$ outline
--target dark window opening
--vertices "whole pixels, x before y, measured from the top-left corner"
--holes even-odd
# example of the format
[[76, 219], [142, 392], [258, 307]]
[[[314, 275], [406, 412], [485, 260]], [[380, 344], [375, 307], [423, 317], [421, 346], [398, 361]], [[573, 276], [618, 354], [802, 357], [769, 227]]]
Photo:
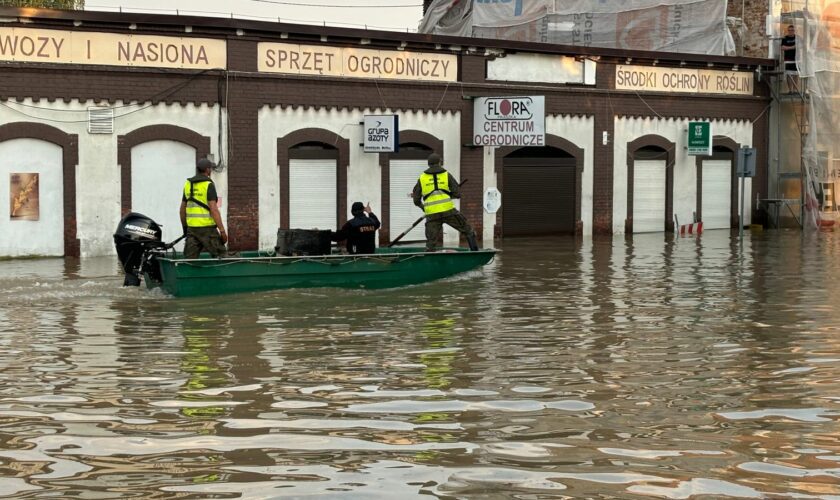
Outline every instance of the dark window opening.
[[312, 141], [297, 144], [289, 149], [289, 159], [338, 159], [339, 153], [338, 149], [334, 146], [320, 142]]
[[641, 160], [668, 160], [668, 151], [658, 146], [645, 146], [635, 151], [634, 155], [634, 159]]

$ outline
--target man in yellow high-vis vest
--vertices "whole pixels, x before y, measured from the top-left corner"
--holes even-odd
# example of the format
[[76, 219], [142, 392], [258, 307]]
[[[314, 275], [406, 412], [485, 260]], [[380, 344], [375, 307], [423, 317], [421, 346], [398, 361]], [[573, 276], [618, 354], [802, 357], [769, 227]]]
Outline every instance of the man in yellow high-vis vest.
[[228, 239], [218, 206], [218, 196], [213, 182], [210, 178], [212, 169], [215, 165], [208, 159], [200, 159], [196, 165], [196, 175], [186, 180], [183, 188], [180, 209], [180, 219], [186, 238], [183, 255], [187, 258], [198, 258], [201, 252], [205, 251], [216, 257], [222, 257], [228, 255], [225, 245]]
[[433, 153], [427, 159], [428, 167], [421, 175], [414, 187], [412, 195], [415, 205], [423, 209], [426, 217], [426, 251], [434, 251], [441, 236], [443, 223], [445, 223], [464, 234], [471, 250], [478, 250], [475, 232], [464, 216], [456, 209], [453, 200], [461, 197], [459, 185], [456, 179], [442, 167], [442, 160], [439, 154]]

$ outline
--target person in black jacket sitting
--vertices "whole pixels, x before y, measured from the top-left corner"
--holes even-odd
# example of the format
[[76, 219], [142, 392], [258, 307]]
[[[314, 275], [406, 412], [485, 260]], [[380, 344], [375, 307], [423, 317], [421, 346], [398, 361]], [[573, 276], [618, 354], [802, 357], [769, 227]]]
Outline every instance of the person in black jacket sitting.
[[380, 229], [381, 223], [377, 217], [372, 211], [370, 205], [364, 205], [360, 202], [354, 202], [352, 206], [351, 211], [353, 218], [347, 221], [338, 232], [331, 232], [331, 239], [338, 242], [346, 240], [346, 247], [349, 254], [370, 254], [375, 253], [376, 244], [375, 239], [376, 230]]

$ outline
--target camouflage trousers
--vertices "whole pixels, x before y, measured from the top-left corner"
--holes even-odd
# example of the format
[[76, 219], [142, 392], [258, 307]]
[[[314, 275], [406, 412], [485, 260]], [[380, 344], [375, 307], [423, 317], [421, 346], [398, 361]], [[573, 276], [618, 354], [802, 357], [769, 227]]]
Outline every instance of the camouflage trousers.
[[187, 235], [184, 248], [184, 254], [185, 258], [198, 258], [202, 251], [209, 253], [214, 257], [223, 257], [227, 256], [227, 250], [216, 227], [189, 227], [187, 231]]
[[439, 243], [442, 239], [443, 225], [444, 223], [452, 227], [465, 236], [468, 240], [475, 237], [475, 232], [464, 216], [458, 210], [453, 210], [440, 215], [436, 214], [427, 218], [425, 227], [426, 241], [426, 251], [434, 251]]

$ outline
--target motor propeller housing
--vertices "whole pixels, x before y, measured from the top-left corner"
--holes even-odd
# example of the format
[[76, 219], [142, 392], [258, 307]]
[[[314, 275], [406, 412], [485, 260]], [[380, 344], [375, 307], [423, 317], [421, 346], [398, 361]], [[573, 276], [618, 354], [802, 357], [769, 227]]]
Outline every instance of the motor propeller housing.
[[140, 286], [140, 275], [145, 272], [156, 273], [158, 269], [152, 269], [148, 264], [154, 250], [166, 249], [162, 239], [162, 229], [154, 220], [142, 214], [132, 212], [122, 218], [113, 236], [119, 261], [125, 273], [125, 278], [123, 286]]

